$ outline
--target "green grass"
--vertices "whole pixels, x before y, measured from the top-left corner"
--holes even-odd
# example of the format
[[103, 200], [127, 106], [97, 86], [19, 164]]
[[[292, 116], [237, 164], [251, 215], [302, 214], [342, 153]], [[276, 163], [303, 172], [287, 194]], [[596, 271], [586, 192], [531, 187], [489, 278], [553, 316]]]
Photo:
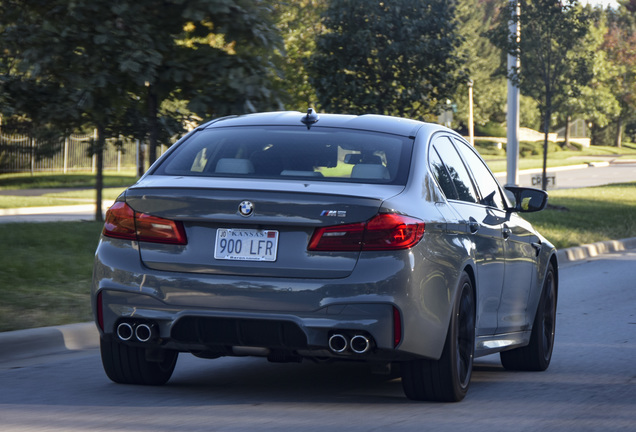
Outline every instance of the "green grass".
[[[38, 207], [95, 203], [95, 175], [89, 172], [79, 173], [60, 174], [38, 173], [32, 176], [28, 173], [0, 174], [0, 190], [54, 189], [69, 188], [69, 191], [45, 193], [39, 196], [5, 195], [0, 195], [0, 209], [27, 207]], [[124, 189], [138, 181], [133, 170], [120, 173], [105, 173], [104, 179], [103, 202], [114, 201]]]
[[97, 245], [102, 224], [97, 222], [64, 222], [62, 223], [20, 223], [0, 224], [0, 327], [0, 331], [5, 331], [78, 322], [91, 321], [90, 298], [90, 285], [94, 252]]
[[[88, 172], [75, 173], [59, 174], [37, 173], [33, 175], [26, 173], [0, 174], [0, 190], [15, 189], [56, 188], [95, 188], [95, 174]], [[137, 178], [134, 171], [127, 171], [119, 173], [104, 173], [104, 188], [115, 187], [124, 188], [136, 182]]]
[[[607, 160], [614, 158], [619, 158], [636, 159], [636, 144], [626, 143], [621, 148], [604, 146], [593, 146], [589, 148], [584, 148], [580, 150], [562, 150], [550, 151], [548, 154], [548, 167], [563, 166], [573, 165]], [[477, 149], [485, 160], [493, 172], [505, 172], [507, 167], [506, 156], [505, 151], [493, 151], [493, 146], [478, 146]], [[542, 147], [542, 143], [535, 143], [533, 152], [537, 154], [528, 155], [519, 159], [519, 170], [542, 168], [543, 164]], [[556, 149], [555, 144], [550, 147]]]
[[[84, 204], [93, 204], [95, 201], [95, 190], [91, 189], [86, 189], [82, 190], [74, 190], [63, 192], [42, 194], [41, 196], [27, 196], [5, 195], [0, 195], [0, 209], [31, 207], [37, 207]], [[104, 203], [113, 202], [125, 189], [125, 187], [115, 187], [113, 188], [106, 188], [102, 190]]]
[[541, 212], [524, 215], [541, 233], [559, 248], [563, 248], [602, 241], [636, 237], [636, 183], [624, 183], [590, 188], [557, 190], [549, 192], [549, 208]]

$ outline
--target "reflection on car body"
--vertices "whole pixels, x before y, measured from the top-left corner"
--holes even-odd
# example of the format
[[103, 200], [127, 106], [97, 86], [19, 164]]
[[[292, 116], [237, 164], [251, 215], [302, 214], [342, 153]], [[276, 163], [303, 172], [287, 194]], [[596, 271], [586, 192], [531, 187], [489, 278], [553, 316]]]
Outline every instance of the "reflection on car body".
[[271, 361], [334, 360], [371, 362], [399, 366], [406, 395], [415, 400], [459, 401], [467, 394], [474, 357], [499, 352], [505, 368], [521, 370], [545, 370], [550, 363], [554, 337], [558, 276], [556, 250], [518, 213], [542, 210], [548, 199], [543, 190], [509, 187], [510, 200], [478, 154], [457, 133], [437, 125], [384, 116], [319, 115], [311, 110], [306, 114], [295, 112], [264, 113], [218, 119], [201, 126], [172, 146], [137, 183], [126, 190], [109, 210], [95, 261], [92, 294], [94, 315], [100, 331], [102, 359], [106, 373], [115, 383], [162, 384], [170, 379], [179, 351], [206, 358], [247, 354], [265, 356]]

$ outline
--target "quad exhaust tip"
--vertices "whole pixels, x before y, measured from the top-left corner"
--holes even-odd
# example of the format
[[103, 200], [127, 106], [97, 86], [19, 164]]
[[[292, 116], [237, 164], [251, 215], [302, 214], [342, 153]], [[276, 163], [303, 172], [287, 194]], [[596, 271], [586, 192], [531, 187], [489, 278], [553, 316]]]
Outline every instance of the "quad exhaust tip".
[[116, 332], [118, 338], [122, 341], [128, 341], [135, 340], [142, 343], [147, 342], [154, 338], [156, 335], [156, 324], [139, 323], [137, 324], [129, 322], [122, 322], [117, 325]]
[[117, 327], [117, 335], [121, 341], [127, 341], [131, 339], [134, 335], [134, 331], [132, 327], [129, 323], [125, 322], [121, 322]]
[[333, 352], [338, 353], [343, 353], [348, 347], [348, 340], [344, 335], [340, 334], [333, 334], [329, 339], [329, 347]]
[[350, 343], [351, 349], [354, 353], [361, 354], [366, 353], [370, 348], [370, 340], [366, 336], [362, 335], [356, 335], [352, 337]]
[[372, 343], [370, 338], [361, 334], [356, 334], [349, 340], [344, 334], [336, 333], [329, 338], [328, 345], [330, 350], [335, 353], [340, 354], [344, 353], [348, 350], [356, 354], [364, 354], [370, 350]]
[[140, 324], [136, 327], [135, 331], [135, 335], [137, 339], [141, 342], [145, 342], [149, 341], [152, 337], [152, 330], [150, 326], [146, 324]]

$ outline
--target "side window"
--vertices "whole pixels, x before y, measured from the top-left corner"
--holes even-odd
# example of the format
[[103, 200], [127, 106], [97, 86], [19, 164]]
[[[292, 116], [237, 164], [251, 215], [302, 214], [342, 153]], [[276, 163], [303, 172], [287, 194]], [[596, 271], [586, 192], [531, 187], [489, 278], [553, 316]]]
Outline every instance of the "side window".
[[448, 137], [441, 137], [434, 140], [433, 146], [446, 167], [456, 191], [459, 200], [472, 203], [477, 203], [477, 196], [469, 174], [457, 151]]
[[442, 162], [436, 150], [431, 146], [429, 153], [429, 162], [431, 170], [447, 199], [451, 199], [458, 200], [458, 195], [452, 180], [448, 171], [444, 164]]
[[502, 194], [498, 183], [489, 169], [473, 149], [464, 143], [458, 140], [454, 140], [460, 152], [463, 156], [473, 174], [475, 180], [482, 197], [481, 204], [503, 210], [506, 208]]

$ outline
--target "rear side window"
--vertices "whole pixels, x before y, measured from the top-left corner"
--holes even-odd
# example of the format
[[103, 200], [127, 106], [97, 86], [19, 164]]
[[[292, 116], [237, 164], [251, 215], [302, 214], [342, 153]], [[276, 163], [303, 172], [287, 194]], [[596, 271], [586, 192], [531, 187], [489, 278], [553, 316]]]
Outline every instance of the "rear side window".
[[497, 181], [489, 169], [475, 151], [466, 144], [458, 140], [455, 140], [457, 147], [469, 166], [474, 178], [481, 193], [481, 204], [503, 210], [507, 207], [506, 206], [503, 195]]
[[433, 163], [435, 161], [430, 161], [432, 171], [436, 177], [448, 199], [458, 199], [462, 201], [473, 203], [477, 203], [477, 195], [468, 171], [461, 158], [451, 141], [446, 137], [437, 137], [434, 140], [429, 156], [430, 159], [434, 149], [439, 157], [438, 164], [443, 163], [454, 188], [454, 192], [449, 197], [450, 186], [445, 186], [449, 181], [441, 177], [437, 177], [437, 169]]
[[345, 129], [313, 127], [309, 129], [303, 127], [233, 127], [208, 129], [196, 133], [172, 152], [153, 173], [161, 175], [210, 176], [274, 179], [311, 179], [315, 181], [338, 181], [371, 183], [406, 184], [413, 140], [395, 135]]

